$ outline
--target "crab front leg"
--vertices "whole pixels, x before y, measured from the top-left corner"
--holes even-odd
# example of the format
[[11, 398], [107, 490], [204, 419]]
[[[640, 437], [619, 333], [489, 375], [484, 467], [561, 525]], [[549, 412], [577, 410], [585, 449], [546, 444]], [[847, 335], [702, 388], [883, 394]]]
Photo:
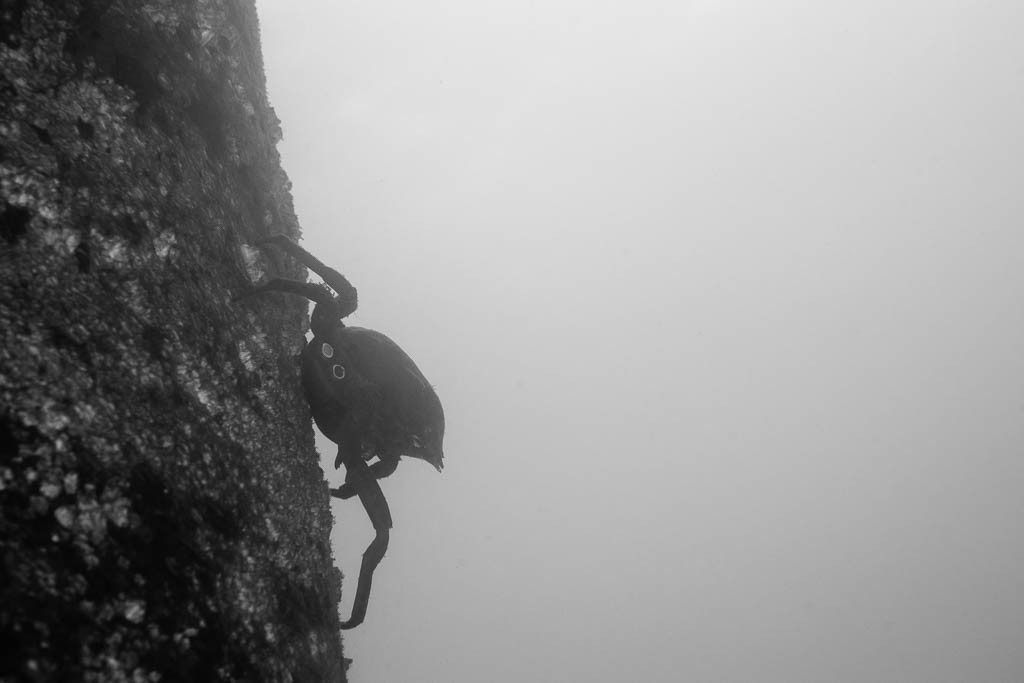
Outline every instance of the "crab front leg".
[[267, 292], [282, 292], [302, 296], [318, 304], [332, 305], [334, 301], [333, 295], [323, 286], [315, 283], [305, 282], [283, 278], [273, 278], [261, 284], [254, 286], [235, 298], [236, 301]]
[[[359, 457], [350, 457], [342, 460], [346, 466], [346, 476], [345, 485], [331, 494], [345, 499], [357, 494], [376, 532], [375, 538], [364, 551], [351, 617], [340, 625], [340, 629], [350, 629], [361, 624], [365, 617], [372, 585], [372, 574], [387, 550], [392, 522], [390, 510], [385, 497], [370, 466]], [[346, 489], [346, 495], [341, 494], [341, 489]]]
[[296, 243], [286, 235], [277, 234], [260, 241], [256, 245], [262, 248], [267, 245], [274, 245], [304, 265], [322, 278], [324, 282], [336, 292], [339, 305], [341, 309], [341, 318], [346, 317], [355, 311], [358, 305], [357, 289], [341, 273], [325, 264]]

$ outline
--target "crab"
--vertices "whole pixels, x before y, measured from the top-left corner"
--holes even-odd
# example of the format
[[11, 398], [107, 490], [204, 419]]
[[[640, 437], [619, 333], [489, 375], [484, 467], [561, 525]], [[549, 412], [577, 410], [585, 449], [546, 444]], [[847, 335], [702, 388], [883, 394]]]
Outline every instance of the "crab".
[[444, 413], [438, 395], [410, 357], [393, 341], [378, 331], [345, 325], [343, 320], [357, 309], [357, 291], [343, 275], [331, 269], [285, 235], [276, 235], [256, 244], [259, 248], [277, 247], [320, 276], [325, 284], [275, 278], [249, 289], [240, 299], [268, 292], [282, 292], [302, 296], [316, 303], [309, 322], [313, 336], [301, 353], [301, 382], [315, 423], [323, 434], [339, 446], [334, 468], [346, 467], [344, 484], [330, 491], [332, 496], [342, 499], [359, 497], [376, 533], [363, 555], [351, 617], [340, 625], [342, 629], [352, 629], [365, 619], [374, 571], [387, 550], [392, 519], [388, 503], [377, 480], [393, 474], [402, 455], [426, 460], [440, 472], [443, 466]]

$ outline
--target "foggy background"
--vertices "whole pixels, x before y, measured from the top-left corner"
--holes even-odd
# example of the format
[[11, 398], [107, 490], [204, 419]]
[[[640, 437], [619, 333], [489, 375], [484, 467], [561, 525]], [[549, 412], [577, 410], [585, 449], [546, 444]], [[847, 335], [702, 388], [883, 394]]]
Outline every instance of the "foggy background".
[[[269, 92], [286, 135], [280, 147], [308, 248], [358, 286], [361, 306], [352, 323], [381, 330], [401, 344], [437, 388], [447, 415], [446, 471], [407, 458], [383, 485], [396, 520], [390, 550], [377, 571], [367, 622], [344, 636], [352, 681], [397, 683], [690, 681], [1013, 682], [1024, 680], [1024, 75], [1024, 3], [1007, 1], [838, 2], [377, 0], [361, 2], [258, 0]], [[335, 554], [348, 579], [343, 618], [349, 612], [360, 555], [374, 533], [358, 502], [335, 500]], [[318, 436], [325, 465], [332, 470], [335, 446]]]

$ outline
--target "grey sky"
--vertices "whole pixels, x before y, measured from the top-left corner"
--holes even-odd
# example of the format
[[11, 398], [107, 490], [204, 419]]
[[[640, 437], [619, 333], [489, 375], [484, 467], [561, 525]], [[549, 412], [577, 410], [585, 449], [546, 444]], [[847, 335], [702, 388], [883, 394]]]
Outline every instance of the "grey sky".
[[[443, 398], [448, 422], [445, 472], [408, 460], [384, 484], [395, 518], [391, 549], [377, 572], [367, 623], [345, 636], [353, 681], [468, 683], [477, 681], [1010, 682], [1024, 680], [1024, 207], [1024, 4], [1017, 2], [500, 2], [473, 0], [350, 2], [258, 0], [270, 97], [284, 125], [282, 151], [308, 248], [349, 276], [361, 293], [356, 323], [388, 333], [411, 354]], [[337, 560], [352, 578], [373, 531], [357, 503], [335, 502]], [[326, 462], [334, 461], [331, 443], [319, 441]]]

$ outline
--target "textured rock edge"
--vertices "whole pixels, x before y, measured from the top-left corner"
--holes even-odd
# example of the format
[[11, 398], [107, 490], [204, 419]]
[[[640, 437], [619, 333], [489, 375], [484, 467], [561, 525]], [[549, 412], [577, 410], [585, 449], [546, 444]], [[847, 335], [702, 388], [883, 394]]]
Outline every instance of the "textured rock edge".
[[269, 233], [299, 234], [287, 183], [275, 147], [281, 130], [266, 97], [254, 4], [234, 1], [17, 1], [0, 3], [0, 537], [3, 558], [0, 573], [0, 676], [5, 680], [345, 680], [337, 611], [341, 580], [331, 558], [329, 493], [319, 463], [295, 364], [307, 324], [305, 303], [276, 295], [236, 303], [232, 300], [266, 269], [301, 279], [305, 272], [246, 247]]

